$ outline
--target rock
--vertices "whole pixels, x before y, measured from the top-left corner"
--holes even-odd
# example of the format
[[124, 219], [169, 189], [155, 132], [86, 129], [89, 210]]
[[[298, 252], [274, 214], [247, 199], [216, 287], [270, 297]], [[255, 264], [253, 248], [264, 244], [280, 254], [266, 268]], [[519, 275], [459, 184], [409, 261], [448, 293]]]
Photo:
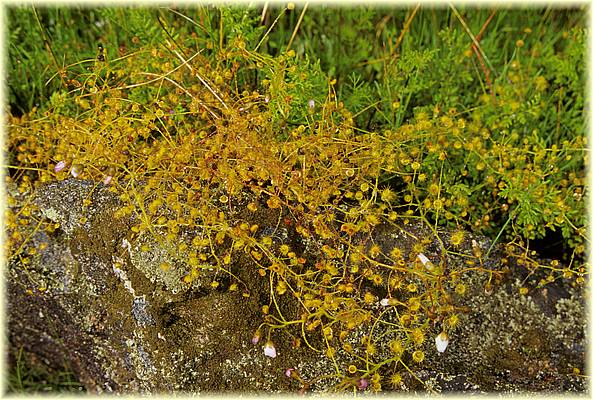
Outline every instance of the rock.
[[[101, 185], [74, 179], [50, 184], [36, 192], [35, 201], [45, 217], [61, 225], [53, 234], [40, 231], [31, 234], [30, 246], [46, 245], [26, 267], [13, 258], [8, 265], [8, 317], [9, 339], [12, 350], [22, 348], [53, 369], [68, 365], [88, 391], [95, 393], [212, 392], [248, 391], [288, 393], [303, 389], [303, 383], [284, 373], [293, 367], [311, 391], [331, 391], [339, 384], [332, 360], [306, 346], [294, 347], [290, 335], [280, 331], [274, 338], [277, 358], [265, 357], [263, 350], [266, 337], [254, 346], [252, 338], [262, 319], [261, 306], [268, 303], [269, 284], [247, 260], [237, 259], [233, 271], [245, 286], [235, 291], [229, 290], [228, 276], [215, 269], [204, 268], [203, 273], [191, 286], [179, 284], [187, 272], [181, 262], [168, 272], [159, 267], [166, 261], [175, 264], [174, 249], [164, 247], [149, 237], [134, 239], [129, 235], [129, 221], [115, 219], [113, 215], [119, 204], [117, 196]], [[434, 347], [434, 337], [427, 339], [426, 361], [414, 370], [416, 377], [406, 375], [397, 390], [422, 390], [469, 392], [511, 391], [584, 391], [588, 382], [575, 369], [583, 370], [586, 344], [583, 290], [556, 282], [546, 291], [533, 289], [528, 296], [518, 295], [519, 280], [525, 276], [515, 265], [490, 295], [484, 293], [485, 276], [477, 274], [465, 275], [468, 292], [460, 301], [468, 310], [455, 332], [449, 335], [449, 345], [442, 355]], [[373, 234], [376, 243], [410, 247], [409, 236], [379, 225]], [[263, 231], [275, 232], [278, 215], [264, 210], [257, 217]], [[295, 243], [290, 245], [312, 256], [321, 243]], [[284, 297], [281, 304], [292, 316], [299, 315], [298, 303]], [[438, 251], [436, 241], [426, 249], [428, 257], [433, 259]], [[284, 228], [278, 240], [292, 240], [291, 231]], [[484, 251], [490, 246], [488, 239], [474, 238]], [[347, 362], [347, 356], [338, 352], [336, 362]], [[417, 234], [426, 228], [410, 226], [409, 231]], [[495, 253], [489, 262], [496, 266], [499, 257]], [[387, 375], [382, 388], [390, 389]], [[83, 199], [91, 199], [90, 205], [83, 206]], [[434, 326], [431, 331], [435, 336], [440, 332]]]

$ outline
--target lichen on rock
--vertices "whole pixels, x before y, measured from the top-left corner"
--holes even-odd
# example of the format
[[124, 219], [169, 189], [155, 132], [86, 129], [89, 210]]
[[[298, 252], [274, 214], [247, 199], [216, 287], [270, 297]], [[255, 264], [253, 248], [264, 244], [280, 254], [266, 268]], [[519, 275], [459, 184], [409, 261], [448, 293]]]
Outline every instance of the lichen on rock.
[[[64, 229], [50, 235], [39, 232], [30, 243], [31, 247], [41, 241], [48, 243], [26, 268], [13, 258], [8, 266], [9, 329], [11, 346], [33, 353], [49, 365], [69, 364], [89, 391], [126, 393], [147, 392], [294, 392], [305, 389], [316, 392], [330, 391], [356, 383], [356, 374], [340, 380], [335, 374], [337, 364], [347, 366], [366, 354], [362, 347], [348, 352], [339, 347], [333, 357], [327, 357], [322, 336], [307, 332], [308, 345], [296, 345], [299, 329], [274, 332], [275, 358], [266, 357], [262, 349], [265, 341], [252, 345], [252, 337], [262, 320], [261, 308], [269, 303], [270, 279], [262, 279], [247, 254], [234, 256], [230, 268], [242, 285], [240, 290], [230, 290], [230, 279], [219, 271], [204, 271], [204, 280], [195, 286], [177, 284], [189, 269], [171, 264], [174, 275], [163, 275], [161, 265], [175, 249], [148, 237], [132, 238], [120, 227], [128, 224], [113, 217], [118, 199], [105, 188], [76, 179], [52, 184], [40, 189], [36, 197], [39, 207]], [[483, 289], [500, 256], [495, 250], [481, 275], [466, 271], [457, 278], [468, 288], [463, 295], [453, 292], [461, 311], [457, 328], [449, 333], [449, 344], [443, 353], [438, 352], [433, 339], [441, 332], [444, 321], [436, 320], [424, 332], [425, 363], [414, 368], [415, 375], [403, 371], [398, 390], [464, 391], [471, 392], [510, 391], [585, 391], [586, 381], [576, 370], [583, 370], [586, 344], [583, 289], [555, 283], [521, 296], [518, 286], [538, 281], [538, 275], [529, 276], [517, 266], [497, 278], [491, 295]], [[405, 231], [378, 224], [370, 234], [381, 253], [396, 247], [407, 257], [417, 253], [415, 237], [432, 237], [430, 228], [410, 224]], [[278, 215], [269, 211], [255, 216], [261, 228], [257, 241], [280, 231], [271, 246], [287, 244], [311, 259], [327, 250], [320, 239], [311, 237], [306, 244], [295, 239], [292, 229], [276, 230]], [[454, 271], [464, 263], [463, 252], [474, 252], [476, 244], [484, 254], [491, 247], [488, 240], [468, 234], [456, 254], [442, 254], [440, 241], [431, 239], [422, 245], [422, 255]], [[383, 315], [383, 323], [375, 325], [374, 332], [384, 343], [398, 338], [398, 332], [390, 329], [388, 323], [399, 323], [395, 308], [387, 310], [380, 300], [388, 295], [377, 285], [366, 288], [375, 297], [365, 310]], [[286, 317], [297, 318], [301, 310], [299, 303], [287, 297], [277, 297]], [[361, 324], [339, 343], [357, 345], [368, 332]], [[387, 357], [388, 348], [379, 346], [372, 357]], [[79, 211], [81, 200], [90, 196], [93, 206]], [[302, 381], [284, 374], [291, 367]], [[441, 231], [439, 236], [447, 242], [451, 232]], [[87, 218], [88, 222], [76, 224], [78, 218]], [[222, 282], [212, 287], [212, 279]], [[384, 375], [385, 389], [390, 389]]]

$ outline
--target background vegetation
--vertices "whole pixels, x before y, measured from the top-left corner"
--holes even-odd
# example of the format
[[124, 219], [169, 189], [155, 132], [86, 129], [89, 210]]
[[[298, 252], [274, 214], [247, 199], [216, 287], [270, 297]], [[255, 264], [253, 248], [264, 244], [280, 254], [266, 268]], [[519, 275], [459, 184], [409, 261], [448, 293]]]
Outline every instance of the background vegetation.
[[[88, 144], [73, 127], [91, 117], [98, 121], [97, 130], [122, 116], [118, 126], [135, 143], [148, 144], [150, 136], [177, 149], [205, 140], [214, 154], [228, 157], [222, 144], [211, 138], [217, 117], [228, 115], [230, 138], [241, 127], [227, 109], [243, 112], [265, 128], [250, 140], [283, 152], [310, 144], [315, 150], [305, 155], [327, 167], [310, 172], [320, 180], [332, 176], [335, 186], [317, 188], [318, 181], [307, 182], [309, 192], [295, 193], [290, 183], [258, 186], [271, 196], [266, 205], [273, 209], [294, 202], [312, 210], [330, 203], [337, 192], [341, 201], [355, 206], [363, 217], [342, 220], [342, 231], [365, 229], [375, 213], [389, 219], [418, 219], [431, 226], [473, 231], [506, 245], [510, 255], [524, 255], [526, 268], [546, 268], [550, 274], [541, 284], [560, 278], [583, 282], [586, 239], [585, 202], [586, 147], [584, 105], [586, 30], [585, 9], [523, 8], [410, 7], [398, 9], [361, 6], [337, 9], [277, 4], [269, 7], [123, 8], [49, 8], [17, 7], [8, 9], [8, 90], [11, 121], [7, 152], [10, 179], [24, 194], [34, 183], [63, 178], [79, 167], [86, 177], [102, 182], [108, 176], [116, 182], [153, 176], [151, 172], [133, 173], [127, 155], [107, 162], [96, 148], [83, 150]], [[128, 191], [122, 214], [138, 215], [137, 233], [164, 225], [173, 236], [184, 223], [169, 217], [160, 222], [156, 202], [154, 220], [146, 221], [142, 203]], [[132, 151], [115, 136], [106, 136], [105, 153]], [[279, 178], [302, 167], [302, 161], [285, 159], [286, 164], [275, 166]], [[8, 243], [14, 257], [24, 240], [16, 234]], [[180, 191], [173, 186], [161, 189], [164, 203]], [[367, 142], [372, 151], [345, 159], [341, 154], [358, 151]], [[141, 161], [148, 171], [161, 168], [161, 159]], [[533, 248], [552, 259], [543, 264], [531, 258]], [[203, 82], [196, 82], [196, 74], [185, 71], [190, 59]], [[179, 178], [169, 174], [154, 181], [154, 186]], [[204, 100], [203, 104], [183, 99], [184, 91]], [[241, 179], [269, 180], [257, 171]], [[423, 343], [407, 334], [411, 351]], [[351, 141], [353, 147], [338, 147], [336, 137]], [[19, 225], [19, 215], [8, 218], [8, 228]], [[239, 167], [231, 162], [219, 166], [227, 172]], [[47, 135], [55, 127], [61, 128], [60, 139]], [[61, 160], [68, 164], [62, 175], [55, 168]], [[378, 165], [367, 164], [365, 156], [382, 160]], [[174, 162], [185, 165], [192, 162], [189, 155]], [[227, 193], [213, 192], [220, 204]], [[49, 152], [43, 143], [58, 143]]]

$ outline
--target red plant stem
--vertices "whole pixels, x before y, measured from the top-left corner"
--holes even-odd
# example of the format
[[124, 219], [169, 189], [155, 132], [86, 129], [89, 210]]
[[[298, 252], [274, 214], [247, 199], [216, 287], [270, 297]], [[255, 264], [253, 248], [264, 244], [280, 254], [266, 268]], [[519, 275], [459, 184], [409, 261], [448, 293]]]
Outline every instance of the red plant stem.
[[[493, 86], [489, 76], [489, 72], [484, 64], [482, 57], [479, 52], [475, 43], [472, 43], [471, 47], [477, 57], [485, 76], [486, 81], [490, 89], [490, 91], [494, 101], [496, 100]], [[479, 42], [486, 28], [489, 24], [493, 18], [496, 13], [496, 9], [494, 9], [488, 18], [482, 26], [478, 34], [475, 38], [476, 38], [476, 42]]]

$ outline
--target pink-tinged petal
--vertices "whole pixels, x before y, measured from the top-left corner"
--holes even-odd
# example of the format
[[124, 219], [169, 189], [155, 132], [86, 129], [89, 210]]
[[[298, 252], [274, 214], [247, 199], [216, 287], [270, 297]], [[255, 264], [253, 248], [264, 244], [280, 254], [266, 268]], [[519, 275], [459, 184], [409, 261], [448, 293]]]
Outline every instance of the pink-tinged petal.
[[259, 330], [257, 330], [251, 340], [252, 344], [257, 344], [261, 338], [261, 334]]
[[285, 375], [288, 377], [291, 377], [295, 370], [294, 368], [289, 368], [285, 371]]
[[103, 181], [104, 185], [109, 185], [111, 182], [113, 177], [110, 175], [109, 175], [105, 177]]
[[61, 171], [66, 167], [66, 163], [65, 161], [61, 161], [57, 163], [54, 168], [54, 172], [56, 172], [56, 173]]
[[361, 390], [363, 390], [367, 388], [368, 386], [368, 380], [363, 378], [362, 378], [358, 380], [357, 384], [357, 388]]

